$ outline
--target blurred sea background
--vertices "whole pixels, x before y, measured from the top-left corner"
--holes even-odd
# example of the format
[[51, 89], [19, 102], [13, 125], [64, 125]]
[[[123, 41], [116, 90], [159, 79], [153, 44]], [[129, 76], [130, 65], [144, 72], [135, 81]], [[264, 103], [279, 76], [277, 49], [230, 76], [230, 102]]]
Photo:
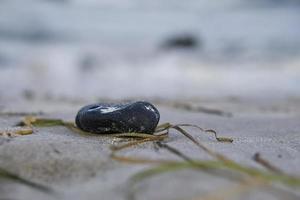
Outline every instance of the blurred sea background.
[[[208, 98], [242, 98], [273, 99], [300, 98], [300, 0], [239, 0], [205, 1], [191, 0], [187, 1], [173, 0], [164, 1], [158, 0], [14, 0], [0, 0], [0, 100], [7, 101], [23, 99], [77, 99], [83, 100], [137, 98], [195, 99]], [[190, 45], [171, 45], [178, 38], [187, 38], [191, 40]]]

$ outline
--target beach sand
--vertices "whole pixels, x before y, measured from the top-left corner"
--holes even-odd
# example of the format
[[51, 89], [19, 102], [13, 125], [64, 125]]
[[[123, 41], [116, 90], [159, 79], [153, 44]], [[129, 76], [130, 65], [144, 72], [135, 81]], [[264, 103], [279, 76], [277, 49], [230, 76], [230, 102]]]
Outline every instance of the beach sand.
[[[11, 138], [0, 137], [0, 166], [11, 172], [15, 173], [28, 180], [50, 187], [54, 191], [50, 193], [45, 193], [21, 184], [6, 180], [0, 182], [1, 199], [132, 199], [130, 178], [134, 174], [152, 165], [146, 165], [121, 163], [110, 158], [110, 145], [119, 143], [117, 139], [98, 135], [85, 135], [73, 132], [65, 127], [49, 127], [47, 128], [35, 128], [33, 134]], [[300, 123], [299, 101], [265, 103], [267, 102], [248, 102], [228, 100], [221, 101], [201, 101], [190, 103], [195, 108], [199, 107], [212, 108], [228, 113], [230, 112], [232, 116], [204, 113], [199, 110], [187, 110], [183, 108], [174, 107], [174, 104], [162, 102], [156, 104], [161, 113], [161, 122], [196, 124], [204, 128], [216, 130], [220, 136], [234, 138], [234, 143], [219, 143], [210, 135], [191, 128], [187, 129], [195, 138], [211, 149], [225, 155], [241, 164], [262, 169], [262, 166], [253, 161], [254, 154], [259, 153], [276, 167], [293, 176], [300, 176], [299, 164], [300, 140]], [[209, 172], [189, 169], [185, 169], [155, 176], [137, 184], [135, 195], [135, 199], [200, 199], [204, 198], [229, 199], [300, 199], [300, 194], [298, 188], [288, 188], [279, 184], [274, 184], [274, 188], [259, 186], [255, 186], [244, 189], [236, 189], [238, 184], [234, 177], [224, 177], [224, 172]], [[0, 117], [0, 125], [1, 129], [13, 126], [21, 120], [26, 112], [44, 111], [40, 117], [51, 118], [59, 118], [72, 121], [82, 103], [24, 102], [20, 104], [7, 103]], [[213, 159], [211, 157], [191, 143], [187, 138], [175, 131], [171, 131], [166, 143], [195, 159]], [[159, 149], [151, 142], [123, 151], [123, 155], [136, 157], [142, 156], [154, 159], [163, 158], [181, 160], [164, 149]]]

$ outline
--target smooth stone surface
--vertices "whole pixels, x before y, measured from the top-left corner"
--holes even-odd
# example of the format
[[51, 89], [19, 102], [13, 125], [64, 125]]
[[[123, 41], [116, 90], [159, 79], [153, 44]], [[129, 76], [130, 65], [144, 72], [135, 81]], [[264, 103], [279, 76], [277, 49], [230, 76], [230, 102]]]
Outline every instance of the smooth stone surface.
[[102, 134], [111, 133], [139, 132], [152, 134], [154, 132], [160, 118], [160, 115], [157, 109], [151, 104], [147, 102], [142, 101], [133, 102], [122, 104], [112, 104], [102, 103], [89, 105], [84, 107], [80, 109], [76, 117], [76, 125], [81, 129], [85, 131]]

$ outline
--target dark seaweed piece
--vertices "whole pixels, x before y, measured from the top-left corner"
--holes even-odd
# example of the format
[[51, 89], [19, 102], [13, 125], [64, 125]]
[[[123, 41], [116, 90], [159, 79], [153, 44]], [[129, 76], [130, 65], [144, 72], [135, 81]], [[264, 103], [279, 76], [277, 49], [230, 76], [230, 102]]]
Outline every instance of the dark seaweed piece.
[[129, 132], [146, 133], [150, 134], [154, 133], [156, 127], [160, 119], [160, 115], [157, 109], [151, 104], [147, 102], [143, 101], [138, 101], [136, 102], [127, 103], [121, 104], [110, 104], [102, 103], [90, 105], [84, 107], [80, 109], [76, 117], [76, 123], [77, 127], [84, 131], [95, 133], [105, 134], [110, 133], [124, 133]]

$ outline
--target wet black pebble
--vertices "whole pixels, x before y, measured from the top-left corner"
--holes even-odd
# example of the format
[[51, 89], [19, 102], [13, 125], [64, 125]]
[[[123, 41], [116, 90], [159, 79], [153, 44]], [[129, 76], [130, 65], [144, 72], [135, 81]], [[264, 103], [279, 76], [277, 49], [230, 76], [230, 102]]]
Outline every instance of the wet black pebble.
[[121, 104], [110, 104], [102, 103], [90, 105], [84, 107], [80, 109], [76, 117], [76, 123], [77, 127], [85, 131], [102, 134], [113, 133], [121, 133], [132, 132], [145, 133], [152, 134], [155, 130], [160, 118], [160, 115], [157, 109], [151, 104], [147, 102], [143, 101], [138, 101], [136, 102], [127, 103]]

